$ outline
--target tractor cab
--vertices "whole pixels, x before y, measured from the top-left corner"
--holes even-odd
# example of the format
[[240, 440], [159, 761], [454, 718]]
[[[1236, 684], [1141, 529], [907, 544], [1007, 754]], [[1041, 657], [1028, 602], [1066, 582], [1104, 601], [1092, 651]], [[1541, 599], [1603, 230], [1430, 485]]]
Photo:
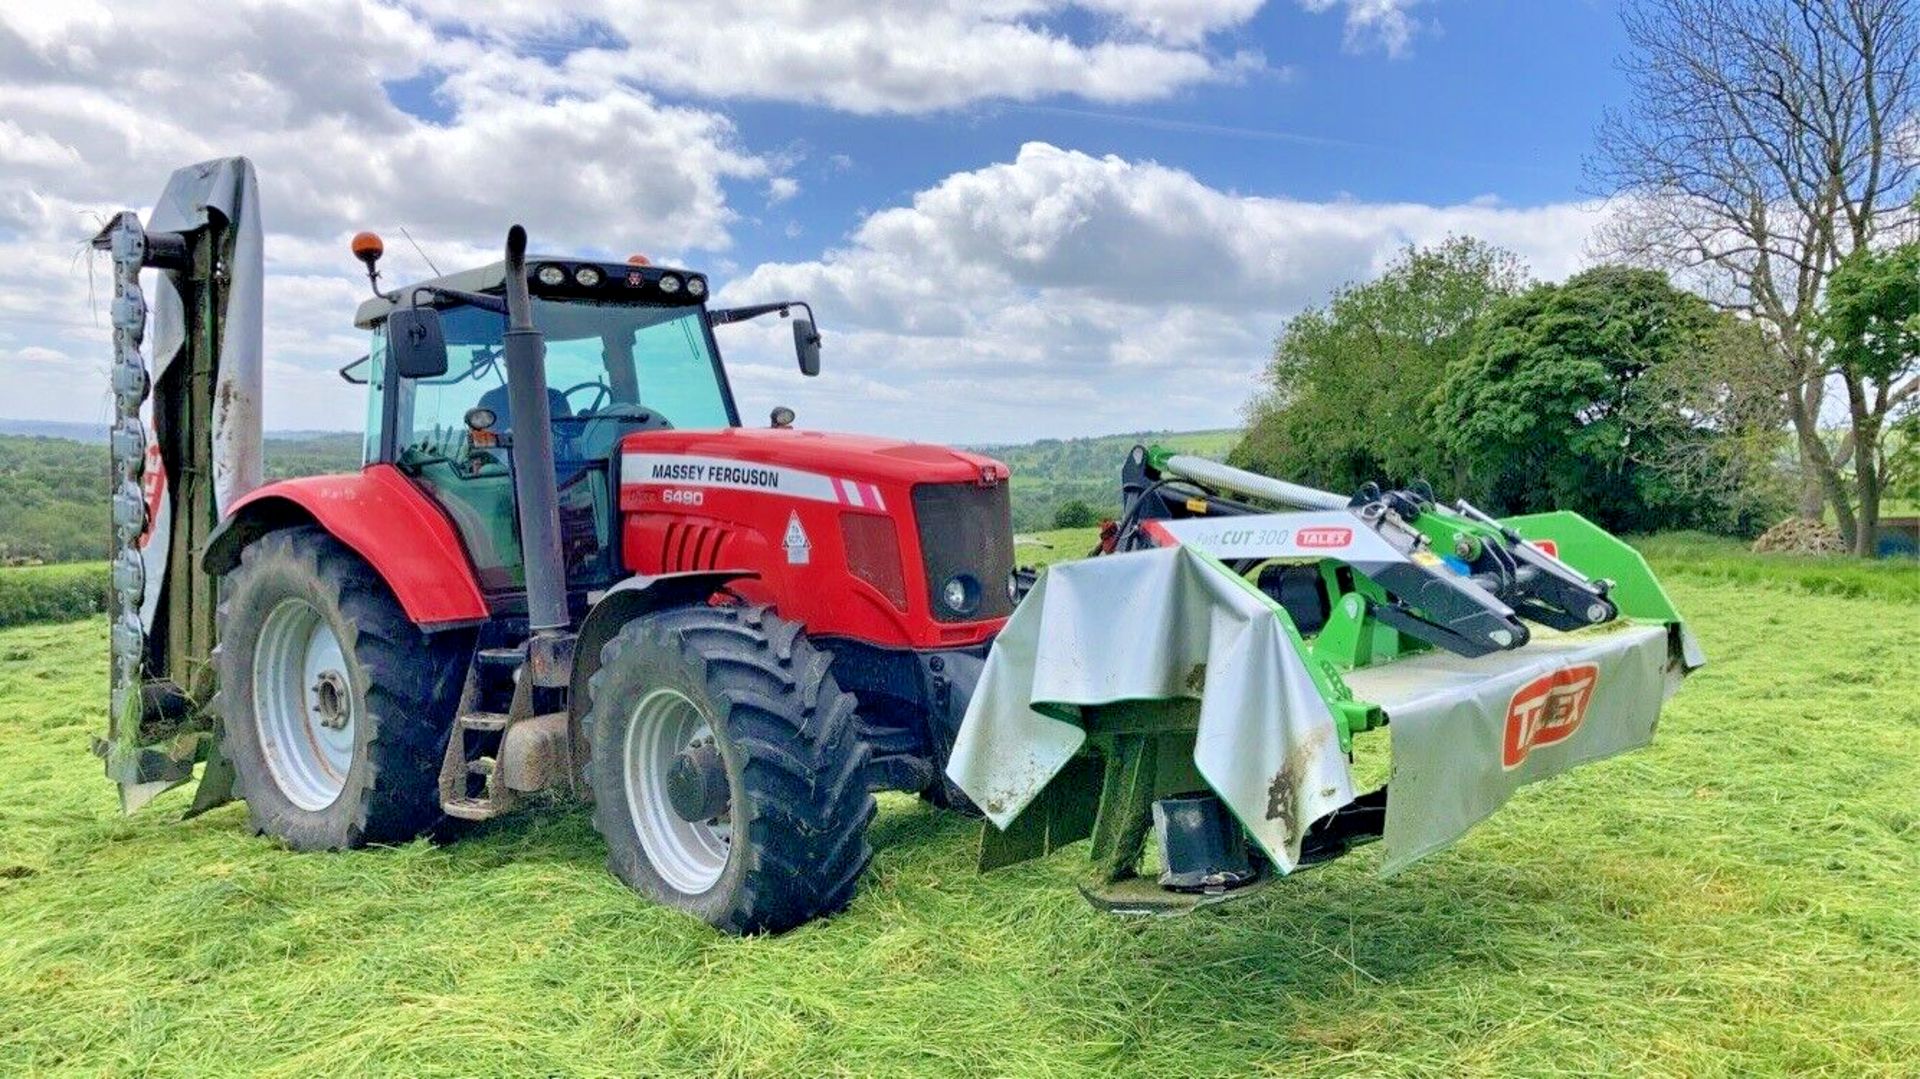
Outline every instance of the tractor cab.
[[[530, 258], [527, 275], [534, 322], [544, 336], [545, 391], [567, 582], [573, 593], [608, 587], [618, 576], [613, 527], [617, 513], [616, 462], [622, 438], [634, 431], [715, 430], [739, 426], [739, 416], [712, 331], [713, 325], [789, 307], [708, 312], [706, 279], [698, 273], [636, 261], [619, 263]], [[379, 294], [361, 305], [355, 324], [373, 334], [368, 355], [341, 372], [348, 380], [369, 387], [363, 463], [390, 463], [424, 487], [451, 518], [472, 560], [482, 591], [495, 596], [524, 588], [524, 569], [516, 524], [512, 445], [517, 432], [502, 343], [507, 329], [502, 262]], [[803, 318], [797, 337], [814, 337], [811, 321]]]

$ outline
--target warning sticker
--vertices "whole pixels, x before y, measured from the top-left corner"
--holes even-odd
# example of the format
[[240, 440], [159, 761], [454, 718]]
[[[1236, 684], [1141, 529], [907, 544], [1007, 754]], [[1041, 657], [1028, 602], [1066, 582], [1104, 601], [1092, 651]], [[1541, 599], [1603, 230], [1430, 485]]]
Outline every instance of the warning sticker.
[[808, 564], [810, 560], [810, 542], [797, 511], [791, 512], [782, 543], [787, 555], [787, 561], [791, 564]]

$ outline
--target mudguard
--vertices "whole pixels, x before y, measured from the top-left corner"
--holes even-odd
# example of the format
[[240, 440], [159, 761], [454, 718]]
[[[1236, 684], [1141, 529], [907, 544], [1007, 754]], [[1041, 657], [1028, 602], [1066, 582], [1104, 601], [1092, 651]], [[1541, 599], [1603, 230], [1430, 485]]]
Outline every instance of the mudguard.
[[758, 577], [751, 570], [715, 570], [632, 576], [621, 581], [596, 598], [581, 626], [574, 647], [574, 666], [570, 681], [570, 707], [576, 719], [583, 713], [588, 700], [588, 682], [601, 665], [601, 650], [627, 622], [650, 612], [668, 607], [702, 603], [734, 581]]
[[202, 564], [209, 574], [222, 575], [237, 566], [242, 547], [269, 530], [315, 523], [364, 558], [392, 590], [409, 619], [427, 629], [446, 628], [486, 620], [489, 610], [464, 547], [447, 516], [430, 498], [391, 464], [374, 464], [357, 474], [310, 477], [277, 482], [257, 489], [236, 502], [209, 540]]

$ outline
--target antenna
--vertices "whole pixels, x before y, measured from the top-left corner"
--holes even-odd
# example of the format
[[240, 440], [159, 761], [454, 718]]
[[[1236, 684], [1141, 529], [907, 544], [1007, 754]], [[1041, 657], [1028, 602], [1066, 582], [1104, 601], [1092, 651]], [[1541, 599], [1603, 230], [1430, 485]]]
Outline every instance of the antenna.
[[426, 263], [436, 276], [443, 276], [431, 259], [409, 233], [404, 225], [399, 225], [400, 231]]

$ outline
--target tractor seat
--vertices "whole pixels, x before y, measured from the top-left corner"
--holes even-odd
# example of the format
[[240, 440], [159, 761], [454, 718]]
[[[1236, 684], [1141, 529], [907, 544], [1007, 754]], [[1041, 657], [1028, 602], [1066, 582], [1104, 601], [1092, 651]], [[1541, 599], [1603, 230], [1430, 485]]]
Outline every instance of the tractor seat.
[[672, 424], [655, 410], [641, 404], [615, 404], [592, 412], [586, 420], [577, 441], [578, 456], [590, 460], [612, 457], [617, 452], [620, 439], [634, 431], [671, 429]]
[[[511, 434], [510, 402], [508, 388], [503, 385], [488, 390], [479, 399], [478, 406], [492, 411], [497, 418], [493, 428], [496, 433]], [[549, 387], [547, 392], [551, 417], [557, 419], [572, 418], [572, 412], [565, 396], [561, 391]]]

